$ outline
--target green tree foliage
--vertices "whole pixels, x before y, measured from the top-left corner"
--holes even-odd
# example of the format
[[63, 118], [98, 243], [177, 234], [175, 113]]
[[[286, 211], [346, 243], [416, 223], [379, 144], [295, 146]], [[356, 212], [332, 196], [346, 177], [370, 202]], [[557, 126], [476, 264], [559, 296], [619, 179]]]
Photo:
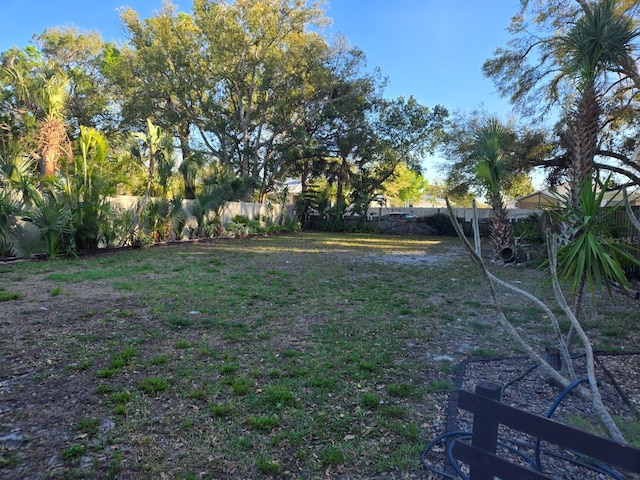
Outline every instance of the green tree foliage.
[[391, 206], [407, 206], [422, 199], [426, 194], [429, 184], [425, 178], [419, 173], [408, 168], [405, 163], [401, 163], [397, 166], [394, 176], [384, 183], [384, 191], [386, 196], [391, 202]]
[[448, 113], [446, 109], [438, 105], [431, 109], [418, 103], [412, 96], [407, 99], [401, 97], [391, 101], [383, 100], [376, 105], [378, 116], [374, 117], [372, 129], [374, 133], [372, 148], [363, 152], [356, 160], [355, 177], [352, 181], [354, 185], [353, 205], [360, 206], [360, 213], [365, 213], [368, 205], [381, 190], [382, 184], [394, 175], [399, 164], [404, 163], [416, 171], [420, 171], [420, 161], [426, 153], [432, 153], [444, 138], [444, 128]]
[[64, 190], [64, 197], [60, 200], [65, 202], [71, 213], [71, 221], [74, 233], [74, 241], [76, 250], [96, 249], [102, 240], [106, 245], [111, 235], [113, 213], [107, 197], [116, 193], [118, 184], [125, 181], [118, 168], [118, 163], [109, 160], [109, 145], [105, 136], [96, 129], [81, 126], [77, 142], [79, 153], [75, 155], [74, 160], [63, 166]]
[[191, 154], [190, 135], [192, 126], [197, 127], [202, 135], [206, 130], [207, 119], [202, 113], [214, 105], [215, 99], [211, 96], [216, 90], [214, 81], [204, 69], [200, 52], [203, 47], [200, 33], [191, 16], [185, 13], [176, 13], [171, 3], [165, 3], [159, 13], [147, 19], [141, 20], [136, 12], [129, 8], [121, 13], [122, 24], [129, 36], [129, 44], [121, 46], [110, 44], [104, 47], [102, 70], [116, 96], [122, 118], [122, 126], [135, 130], [145, 130], [147, 118], [152, 117], [160, 128], [177, 133], [184, 159]]
[[198, 140], [219, 162], [232, 168], [241, 176], [253, 176], [264, 195], [286, 175], [289, 167], [280, 147], [304, 118], [304, 108], [318, 90], [310, 81], [316, 77], [315, 70], [320, 69], [328, 48], [323, 38], [308, 30], [308, 26], [322, 24], [324, 20], [317, 5], [308, 6], [302, 1], [267, 0], [233, 2], [194, 1], [193, 15], [178, 12], [168, 3], [156, 17], [141, 21], [133, 10], [129, 9], [122, 13], [123, 22], [130, 35], [131, 48], [111, 48], [107, 54], [106, 72], [121, 93], [128, 93], [122, 107], [125, 120], [133, 126], [152, 114], [162, 128], [178, 132], [184, 159], [190, 156], [191, 132], [198, 131]]
[[112, 129], [114, 120], [113, 113], [109, 109], [110, 94], [101, 71], [103, 43], [99, 32], [80, 33], [76, 27], [55, 27], [46, 29], [43, 33], [34, 36], [34, 42], [41, 53], [44, 61], [53, 65], [64, 73], [68, 81], [68, 89], [67, 110], [74, 136], [78, 134], [80, 126], [91, 127], [100, 127], [104, 129]]
[[[441, 107], [431, 110], [418, 104], [414, 98], [383, 101], [381, 94], [384, 82], [377, 73], [369, 74], [364, 71], [365, 59], [362, 52], [348, 47], [341, 38], [332, 46], [313, 28], [327, 23], [319, 4], [296, 0], [247, 0], [230, 3], [206, 0], [196, 0], [191, 15], [177, 12], [169, 3], [154, 17], [142, 21], [131, 8], [122, 13], [123, 23], [130, 36], [130, 47], [107, 48], [105, 71], [123, 98], [122, 109], [125, 122], [139, 127], [144, 116], [153, 114], [159, 125], [178, 134], [185, 160], [191, 156], [190, 145], [197, 141], [217, 162], [234, 170], [240, 177], [253, 177], [261, 199], [279, 182], [295, 172], [311, 179], [319, 170], [338, 185], [338, 203], [346, 196], [346, 190], [357, 191], [357, 203], [363, 203], [392, 173], [398, 161], [415, 164], [419, 155], [436, 143], [439, 125], [447, 112]], [[195, 163], [186, 162], [182, 173], [193, 179]], [[192, 184], [184, 189], [193, 197]]]

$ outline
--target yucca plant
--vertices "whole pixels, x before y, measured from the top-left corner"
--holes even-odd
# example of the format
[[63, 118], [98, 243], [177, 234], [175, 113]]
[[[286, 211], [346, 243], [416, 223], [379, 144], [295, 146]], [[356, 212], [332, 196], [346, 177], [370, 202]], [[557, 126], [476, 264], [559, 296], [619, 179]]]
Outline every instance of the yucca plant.
[[609, 236], [608, 227], [609, 219], [623, 204], [614, 198], [605, 203], [604, 199], [607, 187], [610, 183], [608, 179], [599, 190], [589, 174], [579, 187], [579, 202], [574, 202], [569, 197], [560, 197], [561, 207], [550, 211], [553, 218], [565, 226], [563, 234], [564, 243], [558, 250], [558, 272], [561, 279], [570, 282], [573, 289], [579, 293], [586, 284], [592, 292], [596, 287], [604, 287], [609, 290], [611, 280], [624, 287], [628, 287], [629, 283], [618, 259], [638, 263], [625, 246], [612, 242], [603, 241]]
[[[573, 312], [579, 321], [580, 317], [586, 285], [593, 294], [596, 288], [605, 288], [610, 295], [612, 281], [626, 289], [629, 288], [629, 282], [620, 263], [622, 261], [638, 264], [638, 260], [632, 255], [625, 246], [612, 242], [602, 241], [608, 237], [608, 225], [610, 217], [619, 209], [622, 203], [613, 199], [603, 206], [606, 189], [610, 182], [606, 180], [601, 189], [597, 188], [590, 172], [579, 186], [577, 202], [573, 195], [566, 197], [558, 197], [561, 203], [560, 207], [551, 211], [552, 217], [563, 226], [563, 230], [560, 240], [560, 246], [557, 250], [557, 272], [560, 279], [569, 283], [575, 294]], [[567, 337], [566, 344], [571, 347], [574, 331], [572, 327]]]

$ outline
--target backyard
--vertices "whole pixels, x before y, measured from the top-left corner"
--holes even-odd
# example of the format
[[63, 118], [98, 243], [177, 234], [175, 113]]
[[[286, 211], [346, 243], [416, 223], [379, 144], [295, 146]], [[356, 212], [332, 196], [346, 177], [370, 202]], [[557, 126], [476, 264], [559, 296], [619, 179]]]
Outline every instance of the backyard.
[[[448, 393], [456, 388], [456, 366], [467, 358], [513, 357], [521, 354], [497, 324], [486, 286], [457, 239], [444, 237], [405, 237], [305, 233], [132, 249], [75, 259], [0, 263], [0, 477], [7, 479], [64, 478], [235, 479], [258, 478], [435, 478], [420, 468], [420, 454], [426, 443], [446, 430]], [[628, 353], [636, 348], [639, 336], [638, 301], [615, 292], [613, 299], [597, 293], [587, 299], [585, 324], [596, 349]], [[500, 293], [506, 314], [540, 351], [551, 344], [551, 329], [540, 310], [508, 292]], [[554, 298], [544, 272], [529, 267], [494, 267], [494, 273], [547, 300]]]

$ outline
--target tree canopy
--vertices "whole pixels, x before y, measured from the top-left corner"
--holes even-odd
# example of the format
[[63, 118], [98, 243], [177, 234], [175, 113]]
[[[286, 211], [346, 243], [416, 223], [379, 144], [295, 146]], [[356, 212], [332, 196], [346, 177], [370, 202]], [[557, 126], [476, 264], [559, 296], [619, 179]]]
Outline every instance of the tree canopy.
[[[191, 12], [180, 11], [168, 1], [150, 18], [142, 18], [131, 7], [121, 11], [121, 21], [128, 40], [122, 44], [104, 43], [97, 32], [81, 33], [74, 27], [53, 27], [34, 37], [35, 45], [2, 53], [0, 122], [3, 126], [0, 136], [3, 145], [18, 139], [27, 150], [37, 150], [39, 133], [48, 114], [38, 95], [49, 91], [40, 78], [60, 81], [66, 96], [63, 109], [58, 108], [66, 134], [74, 143], [80, 134], [80, 127], [94, 127], [108, 136], [114, 155], [127, 155], [128, 132], [146, 132], [149, 120], [173, 139], [180, 152], [172, 173], [184, 176], [183, 195], [194, 198], [205, 174], [200, 171], [209, 165], [217, 165], [243, 178], [252, 177], [257, 198], [263, 199], [291, 176], [303, 176], [305, 186], [311, 178], [323, 178], [338, 185], [338, 199], [361, 205], [381, 190], [382, 183], [393, 175], [400, 161], [418, 170], [423, 156], [442, 140], [442, 128], [448, 114], [444, 106], [427, 107], [419, 104], [414, 97], [390, 99], [384, 97], [385, 80], [377, 69], [368, 70], [364, 53], [340, 38], [330, 43], [321, 31], [328, 22], [320, 1], [294, 0], [194, 0]], [[160, 169], [150, 169], [154, 175], [162, 173]]]

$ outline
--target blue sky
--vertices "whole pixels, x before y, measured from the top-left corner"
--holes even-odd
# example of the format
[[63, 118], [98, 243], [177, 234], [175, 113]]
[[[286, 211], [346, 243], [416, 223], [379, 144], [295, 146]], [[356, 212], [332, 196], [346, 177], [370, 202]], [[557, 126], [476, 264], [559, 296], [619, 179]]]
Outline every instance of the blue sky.
[[[481, 70], [482, 63], [491, 56], [496, 48], [505, 44], [509, 37], [506, 31], [510, 19], [518, 10], [519, 0], [329, 0], [325, 6], [327, 16], [333, 19], [333, 25], [324, 32], [330, 37], [341, 32], [351, 43], [366, 52], [369, 68], [379, 67], [389, 81], [386, 93], [389, 98], [413, 95], [422, 103], [428, 106], [440, 104], [452, 111], [469, 111], [481, 107], [506, 119], [510, 112], [509, 104], [497, 95], [491, 81], [483, 77]], [[33, 35], [53, 26], [75, 26], [82, 30], [97, 30], [106, 41], [124, 41], [124, 36], [119, 21], [117, 9], [126, 5], [137, 11], [144, 19], [160, 9], [163, 0], [3, 0], [0, 21], [0, 52], [16, 45], [21, 48], [30, 43]], [[191, 10], [191, 0], [174, 0], [173, 3], [183, 10]], [[436, 173], [431, 162], [428, 166], [428, 177], [434, 178]]]

